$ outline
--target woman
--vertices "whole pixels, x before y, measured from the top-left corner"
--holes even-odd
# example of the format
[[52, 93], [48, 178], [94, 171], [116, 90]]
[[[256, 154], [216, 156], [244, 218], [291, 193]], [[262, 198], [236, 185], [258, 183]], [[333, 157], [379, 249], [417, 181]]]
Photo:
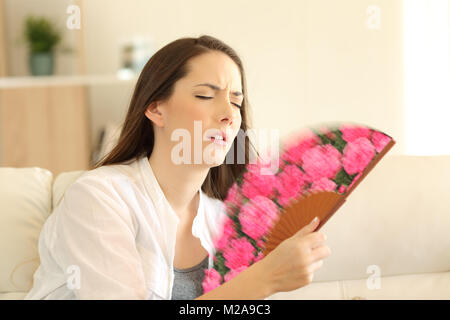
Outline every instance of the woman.
[[[41, 263], [34, 276], [34, 286], [25, 299], [262, 299], [280, 291], [289, 291], [306, 285], [312, 281], [313, 272], [322, 266], [322, 259], [330, 254], [323, 234], [314, 231], [319, 221], [313, 222], [282, 243], [268, 255], [223, 285], [202, 295], [201, 283], [205, 268], [212, 268], [214, 252], [213, 240], [218, 234], [221, 220], [225, 215], [223, 203], [227, 191], [253, 155], [250, 151], [251, 144], [246, 135], [242, 144], [237, 133], [247, 132], [247, 89], [243, 66], [235, 51], [219, 40], [209, 36], [196, 38], [182, 38], [168, 44], [153, 55], [144, 68], [137, 82], [118, 142], [113, 150], [91, 170], [86, 172], [67, 189], [63, 199], [46, 222], [40, 235], [39, 248]], [[238, 162], [243, 155], [246, 163]]]

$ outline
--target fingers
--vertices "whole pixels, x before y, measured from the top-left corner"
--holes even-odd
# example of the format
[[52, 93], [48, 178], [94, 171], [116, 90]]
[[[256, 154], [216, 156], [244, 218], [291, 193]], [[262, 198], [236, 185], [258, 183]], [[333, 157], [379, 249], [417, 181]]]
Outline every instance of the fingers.
[[319, 224], [319, 220], [321, 220], [317, 217], [314, 218], [309, 224], [305, 226], [296, 233], [295, 236], [302, 237], [307, 235], [311, 233], [316, 229]]
[[321, 268], [323, 265], [323, 261], [322, 259], [317, 261], [316, 261], [310, 265], [312, 272], [314, 272]]
[[312, 274], [322, 267], [324, 263], [323, 259], [329, 256], [330, 252], [329, 248], [325, 246], [322, 246], [315, 250], [314, 251], [313, 255], [313, 259], [309, 266], [309, 270]]
[[316, 262], [326, 258], [329, 256], [330, 256], [331, 252], [330, 248], [327, 246], [321, 246], [312, 250], [311, 255], [313, 263], [314, 262]]
[[313, 249], [324, 244], [327, 238], [326, 235], [320, 232], [313, 232], [305, 236], [304, 240], [308, 243], [308, 246], [312, 249]]

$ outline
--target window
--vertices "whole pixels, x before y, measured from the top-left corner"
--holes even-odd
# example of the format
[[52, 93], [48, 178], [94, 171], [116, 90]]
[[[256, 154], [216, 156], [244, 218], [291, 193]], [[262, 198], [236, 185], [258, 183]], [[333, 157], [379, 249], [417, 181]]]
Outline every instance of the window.
[[403, 0], [404, 12], [404, 61], [405, 141], [405, 154], [427, 155], [450, 154], [450, 104], [449, 93], [450, 89], [449, 72], [449, 0]]

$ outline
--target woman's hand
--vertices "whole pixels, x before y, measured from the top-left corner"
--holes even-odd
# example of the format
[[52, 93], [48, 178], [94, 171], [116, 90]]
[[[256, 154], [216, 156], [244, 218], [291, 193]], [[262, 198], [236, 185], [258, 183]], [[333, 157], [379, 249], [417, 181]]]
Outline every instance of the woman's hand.
[[267, 279], [270, 287], [273, 293], [294, 290], [307, 285], [311, 283], [315, 272], [323, 265], [323, 259], [327, 257], [331, 254], [329, 247], [325, 246], [326, 236], [319, 232], [313, 232], [317, 227], [319, 223], [319, 218], [304, 227], [291, 237], [282, 242], [264, 258], [260, 262], [267, 275]]

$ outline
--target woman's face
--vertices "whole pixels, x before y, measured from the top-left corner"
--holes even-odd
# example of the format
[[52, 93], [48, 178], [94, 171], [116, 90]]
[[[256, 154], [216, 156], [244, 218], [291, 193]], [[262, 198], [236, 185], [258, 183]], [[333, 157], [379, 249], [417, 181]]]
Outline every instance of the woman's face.
[[[169, 100], [157, 103], [158, 114], [147, 109], [146, 115], [154, 122], [155, 139], [170, 146], [171, 158], [174, 163], [206, 164], [210, 167], [220, 165], [224, 160], [241, 126], [241, 118], [240, 107], [243, 101], [240, 70], [233, 60], [223, 53], [214, 51], [192, 58], [188, 63], [189, 71], [187, 75], [175, 83], [174, 91]], [[221, 132], [226, 133], [226, 141], [220, 141], [208, 138]]]

